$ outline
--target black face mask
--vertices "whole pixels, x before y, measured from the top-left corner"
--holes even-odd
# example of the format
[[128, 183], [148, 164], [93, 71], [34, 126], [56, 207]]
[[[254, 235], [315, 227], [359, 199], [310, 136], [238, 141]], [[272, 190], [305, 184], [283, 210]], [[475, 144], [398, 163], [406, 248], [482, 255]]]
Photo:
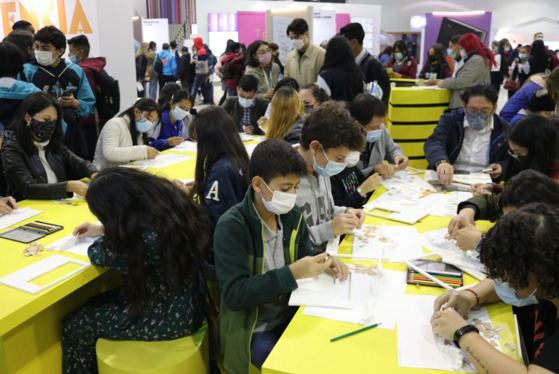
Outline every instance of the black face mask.
[[56, 125], [56, 121], [46, 121], [42, 122], [34, 119], [31, 119], [28, 126], [34, 135], [42, 142], [50, 139], [55, 130]]
[[436, 61], [436, 56], [432, 55], [428, 55], [428, 60], [431, 64], [432, 63]]
[[313, 111], [314, 107], [315, 106], [309, 105], [305, 105], [305, 112], [307, 113], [311, 113], [309, 112]]

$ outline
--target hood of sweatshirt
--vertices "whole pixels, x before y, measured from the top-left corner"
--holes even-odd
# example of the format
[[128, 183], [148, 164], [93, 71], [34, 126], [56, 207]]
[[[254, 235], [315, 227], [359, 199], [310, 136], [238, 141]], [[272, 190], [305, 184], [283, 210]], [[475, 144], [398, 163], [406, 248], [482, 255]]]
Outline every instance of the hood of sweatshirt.
[[197, 55], [203, 55], [207, 54], [207, 53], [203, 45], [203, 39], [200, 37], [195, 37], [193, 41], [194, 41], [194, 45], [197, 51]]

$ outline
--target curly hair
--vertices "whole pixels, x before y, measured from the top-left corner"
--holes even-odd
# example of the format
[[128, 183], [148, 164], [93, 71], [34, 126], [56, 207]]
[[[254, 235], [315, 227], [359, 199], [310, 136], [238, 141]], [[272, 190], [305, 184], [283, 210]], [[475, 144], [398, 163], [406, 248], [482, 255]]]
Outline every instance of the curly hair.
[[113, 167], [104, 169], [92, 180], [86, 195], [86, 200], [91, 211], [104, 226], [105, 232], [102, 248], [107, 256], [107, 249], [117, 256], [124, 256], [128, 263], [124, 286], [131, 305], [130, 314], [143, 312], [147, 306], [151, 296], [148, 289], [148, 270], [146, 266], [146, 247], [142, 238], [146, 231], [156, 233], [158, 240], [158, 252], [160, 273], [162, 282], [171, 292], [177, 292], [195, 277], [201, 270], [201, 264], [209, 252], [209, 241], [208, 226], [198, 206], [185, 192], [166, 179], [133, 169]]
[[500, 279], [516, 289], [526, 288], [529, 284], [528, 275], [532, 274], [536, 279], [538, 289], [543, 291], [548, 299], [559, 296], [559, 273], [557, 269], [559, 262], [559, 210], [555, 207], [549, 207], [541, 203], [532, 203], [504, 216], [487, 234], [481, 245], [480, 257], [481, 263], [485, 265], [488, 276], [493, 279]]
[[517, 174], [506, 183], [501, 194], [499, 194], [499, 206], [502, 210], [505, 207], [510, 207], [518, 208], [531, 203], [544, 203], [549, 206], [554, 206], [559, 207], [559, 183], [553, 179], [540, 172], [531, 169], [527, 169]]

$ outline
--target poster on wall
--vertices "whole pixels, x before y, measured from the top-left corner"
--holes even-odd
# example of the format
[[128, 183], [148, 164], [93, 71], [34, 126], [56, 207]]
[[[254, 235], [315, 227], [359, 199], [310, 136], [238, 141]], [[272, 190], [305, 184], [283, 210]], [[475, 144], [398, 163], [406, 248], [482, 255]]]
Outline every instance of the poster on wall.
[[80, 34], [84, 34], [88, 38], [91, 48], [90, 55], [94, 56], [99, 55], [99, 42], [97, 12], [97, 0], [39, 0], [34, 1], [16, 0], [0, 0], [1, 21], [0, 32], [0, 40], [12, 31], [12, 25], [19, 20], [25, 20], [31, 23], [36, 31], [46, 26], [54, 25], [62, 31], [68, 39]]
[[315, 45], [320, 45], [323, 41], [327, 41], [331, 38], [336, 34], [336, 15], [334, 10], [313, 10], [313, 34], [311, 35], [312, 41]]
[[266, 12], [239, 11], [237, 12], [238, 28], [238, 39], [239, 43], [243, 43], [247, 46], [255, 40], [266, 40], [267, 36], [266, 31]]
[[287, 28], [292, 21], [296, 17], [274, 16], [272, 17], [273, 31], [273, 42], [279, 46], [279, 58], [283, 65], [285, 64], [285, 60], [287, 56], [292, 49], [291, 43], [289, 38], [286, 33]]
[[374, 18], [366, 17], [351, 17], [351, 22], [360, 23], [363, 28], [365, 33], [364, 37], [363, 46], [369, 53], [374, 54], [373, 50], [374, 30]]
[[164, 18], [160, 19], [142, 19], [142, 37], [143, 41], [149, 42], [153, 41], [157, 44], [156, 52], [161, 52], [163, 43], [169, 43], [169, 34], [168, 19]]

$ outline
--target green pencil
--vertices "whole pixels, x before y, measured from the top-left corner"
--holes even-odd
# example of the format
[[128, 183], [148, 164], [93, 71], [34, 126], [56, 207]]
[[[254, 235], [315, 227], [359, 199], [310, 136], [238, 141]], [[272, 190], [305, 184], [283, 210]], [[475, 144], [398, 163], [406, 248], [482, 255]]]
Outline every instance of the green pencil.
[[330, 339], [331, 342], [333, 342], [349, 336], [351, 336], [366, 330], [376, 327], [382, 323], [377, 323], [354, 331], [337, 337]]

